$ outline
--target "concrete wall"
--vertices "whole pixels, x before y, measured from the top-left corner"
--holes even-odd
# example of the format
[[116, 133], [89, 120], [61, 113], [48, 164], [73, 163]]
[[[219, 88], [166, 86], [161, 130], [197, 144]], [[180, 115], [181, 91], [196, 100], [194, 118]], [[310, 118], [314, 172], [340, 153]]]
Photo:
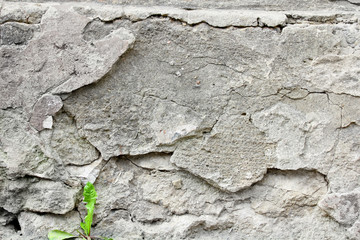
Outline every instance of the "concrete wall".
[[94, 219], [94, 235], [125, 239], [359, 239], [360, 169], [360, 92], [359, 9], [357, 0], [341, 1], [314, 0], [302, 1], [130, 1], [108, 1], [100, 2], [53, 2], [33, 3], [2, 1], [0, 14], [0, 235], [5, 239], [47, 239], [48, 231], [56, 228], [68, 231], [76, 230], [86, 211], [82, 201], [82, 188], [87, 181], [93, 182], [99, 194]]

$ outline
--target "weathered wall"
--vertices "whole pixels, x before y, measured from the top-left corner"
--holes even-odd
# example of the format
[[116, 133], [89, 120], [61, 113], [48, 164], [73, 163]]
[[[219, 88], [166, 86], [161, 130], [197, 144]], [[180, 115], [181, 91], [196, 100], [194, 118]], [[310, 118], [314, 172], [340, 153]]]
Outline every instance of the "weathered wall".
[[359, 205], [360, 201], [360, 38], [358, 0], [338, 1], [319, 0], [297, 1], [179, 1], [107, 0], [114, 5], [85, 2], [61, 3], [20, 3], [4, 1], [1, 5], [0, 20], [0, 239], [45, 239], [48, 231], [55, 228], [71, 231], [75, 229], [86, 211], [81, 200], [82, 186], [88, 181], [94, 182], [99, 195], [95, 218], [94, 233], [119, 239], [360, 239]]

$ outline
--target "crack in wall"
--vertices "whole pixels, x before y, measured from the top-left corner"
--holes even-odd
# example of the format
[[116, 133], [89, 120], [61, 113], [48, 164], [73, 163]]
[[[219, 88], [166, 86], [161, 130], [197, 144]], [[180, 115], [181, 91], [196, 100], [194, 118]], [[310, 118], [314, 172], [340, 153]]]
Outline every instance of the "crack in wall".
[[[180, 173], [182, 172], [188, 174], [198, 180], [199, 180], [204, 183], [208, 186], [210, 187], [218, 190], [225, 193], [230, 193], [232, 192], [227, 192], [222, 189], [215, 186], [207, 181], [207, 180], [200, 176], [188, 171], [187, 169], [182, 168], [175, 165], [177, 169], [171, 170], [158, 169], [154, 168], [140, 166], [140, 165], [135, 163], [134, 161], [130, 159], [131, 155], [122, 155], [117, 157], [124, 158], [134, 166], [137, 168], [144, 170], [148, 172], [156, 171], [160, 172], [169, 173]], [[148, 153], [150, 154], [155, 153], [159, 153], [157, 152], [151, 152], [153, 153]], [[147, 154], [146, 154], [142, 156], [144, 156], [149, 155]], [[141, 156], [137, 156], [135, 157], [139, 157]]]
[[[339, 139], [340, 130], [354, 125], [358, 126], [357, 122], [351, 122], [347, 125], [343, 126], [344, 111], [343, 106], [334, 102], [331, 98], [330, 94], [345, 95], [349, 95], [355, 97], [360, 97], [345, 93], [335, 93], [328, 91], [314, 91], [303, 88], [297, 88], [303, 91], [303, 95], [293, 97], [292, 93], [298, 89], [294, 88], [283, 88], [277, 89], [276, 93], [260, 96], [262, 95], [252, 95], [246, 96], [239, 89], [229, 88], [225, 94], [230, 96], [225, 101], [225, 105], [215, 118], [212, 124], [205, 128], [198, 130], [202, 133], [199, 135], [188, 137], [182, 137], [175, 141], [174, 145], [179, 144], [180, 141], [185, 141], [191, 139], [204, 137], [213, 132], [215, 127], [219, 124], [219, 121], [229, 110], [230, 103], [235, 94], [237, 94], [245, 98], [251, 98], [260, 97], [265, 98], [279, 95], [280, 99], [285, 98], [294, 101], [306, 99], [310, 94], [326, 94], [328, 103], [339, 107], [340, 111], [340, 125], [336, 144], [329, 152], [334, 150], [337, 144], [340, 140]], [[163, 14], [153, 14], [144, 19], [136, 20], [133, 19], [133, 23], [150, 19], [159, 19], [163, 18], [171, 21], [175, 21], [179, 22], [183, 25], [188, 25], [192, 27], [204, 23], [214, 28], [219, 28], [219, 29], [231, 27], [237, 28], [233, 26], [223, 27], [215, 27], [204, 21], [197, 23], [189, 24], [183, 20], [178, 20]], [[157, 170], [160, 172], [172, 173], [177, 172], [184, 172], [206, 184], [222, 192], [227, 194], [227, 192], [215, 186], [217, 184], [212, 184], [202, 177], [203, 176], [196, 175], [184, 168], [180, 168], [179, 170]], [[151, 94], [147, 95], [142, 94], [142, 97], [157, 98], [164, 101], [188, 108], [193, 111], [196, 112], [194, 108], [185, 104], [178, 103], [178, 101]], [[153, 171], [154, 169], [149, 168], [138, 165], [137, 163], [131, 160], [132, 155], [126, 155], [119, 153], [118, 157], [127, 159], [131, 164], [138, 168], [148, 171]], [[237, 73], [243, 73], [233, 68], [225, 63], [215, 63], [207, 62], [203, 68], [209, 65], [220, 66]], [[238, 191], [234, 194], [239, 194], [250, 190], [267, 176], [268, 172], [272, 170], [272, 168], [268, 168], [262, 179], [254, 183], [250, 186]], [[66, 107], [63, 107], [64, 112], [73, 119], [78, 133], [80, 128], [75, 120], [75, 116], [71, 116], [70, 112], [66, 112]], [[100, 174], [104, 169], [109, 164], [110, 160], [102, 160], [101, 165]], [[319, 20], [321, 24], [336, 23], [337, 20], [331, 18], [327, 20]], [[309, 169], [305, 169], [307, 170], [316, 172], [322, 174], [324, 178], [327, 183], [327, 187], [329, 192], [329, 183], [326, 175], [321, 173], [317, 170]], [[262, 23], [258, 17], [257, 19], [257, 26], [254, 27], [272, 28], [264, 25], [260, 26]], [[113, 22], [117, 20], [132, 20], [129, 16], [125, 18], [116, 18], [109, 22]], [[303, 24], [304, 18], [299, 21], [297, 20], [290, 20], [295, 22], [294, 24]], [[97, 80], [99, 81], [104, 78], [109, 72], [114, 71], [113, 67], [102, 77]], [[100, 155], [100, 151], [85, 137], [86, 141], [95, 148]], [[252, 114], [244, 112], [249, 117], [249, 121], [252, 122]], [[69, 166], [86, 166], [90, 164], [78, 165], [69, 164]], [[74, 185], [65, 181], [64, 184], [70, 187]], [[305, 139], [305, 145], [308, 145], [308, 135]], [[137, 132], [135, 139], [137, 139], [141, 133]], [[76, 89], [70, 93], [72, 94], [76, 94]], [[313, 194], [317, 193], [321, 190], [317, 189]], [[177, 214], [180, 216], [188, 214], [187, 212], [183, 214]], [[148, 223], [151, 225], [158, 221]], [[302, 170], [301, 168], [294, 170], [295, 171]], [[288, 22], [286, 26], [293, 23]], [[128, 209], [118, 208], [126, 211]], [[5, 110], [10, 110], [10, 108], [6, 108]], [[191, 60], [184, 64], [184, 65], [190, 62]], [[179, 67], [183, 65], [175, 65]], [[156, 152], [148, 152], [152, 154]], [[145, 155], [137, 155], [140, 157]], [[284, 172], [288, 170], [280, 170]], [[238, 114], [243, 116], [243, 113]], [[273, 29], [276, 30], [277, 26]], [[289, 22], [289, 16], [287, 16]], [[298, 205], [296, 202], [294, 205]], [[114, 211], [117, 208], [113, 208]], [[77, 207], [75, 210], [78, 211]]]
[[354, 5], [359, 6], [360, 6], [360, 1], [358, 0], [330, 0], [328, 1], [334, 2], [338, 2], [342, 1], [343, 2], [347, 2]]
[[[206, 18], [208, 14], [212, 15], [212, 9], [202, 10], [187, 10], [175, 8], [168, 8], [149, 9], [145, 7], [138, 8], [141, 13], [130, 13], [137, 7], [130, 6], [130, 10], [124, 7], [124, 11], [123, 16], [115, 17], [108, 19], [103, 18], [99, 15], [92, 20], [99, 20], [105, 23], [112, 23], [119, 20], [128, 20], [135, 23], [151, 19], [167, 19], [181, 24], [184, 26], [194, 27], [203, 24], [205, 24], [213, 28], [224, 29], [233, 28], [237, 28], [241, 29], [246, 28], [261, 28], [273, 30], [281, 34], [284, 28], [290, 25], [309, 24], [336, 24], [340, 23], [349, 24], [357, 24], [356, 16], [357, 16], [355, 12], [340, 13], [329, 13], [329, 14], [313, 12], [313, 14], [306, 12], [298, 12], [294, 13], [285, 11], [281, 11], [276, 12], [274, 19], [270, 20], [265, 18], [266, 20], [262, 20], [262, 17], [257, 17], [252, 24], [230, 23], [227, 24], [223, 23], [219, 24], [215, 21], [211, 23], [212, 20], [201, 19], [201, 17]], [[262, 15], [262, 11], [252, 11], [247, 10], [243, 11], [239, 11], [240, 17], [245, 12], [246, 14], [253, 15], [259, 14]], [[197, 20], [185, 19], [190, 17], [193, 12], [199, 12], [196, 16]], [[281, 20], [275, 18], [282, 15], [284, 13], [285, 18]], [[273, 22], [279, 21], [277, 24]], [[146, 16], [141, 16], [142, 14]]]
[[[91, 21], [98, 20], [99, 20], [104, 23], [112, 23], [119, 20], [128, 20], [132, 22], [132, 23], [136, 23], [144, 21], [151, 19], [165, 19], [170, 20], [170, 21], [179, 23], [185, 27], [187, 26], [194, 27], [198, 26], [202, 24], [205, 24], [213, 28], [222, 29], [237, 28], [241, 29], [248, 28], [258, 28], [269, 29], [274, 30], [280, 33], [282, 33], [281, 32], [285, 26], [267, 26], [266, 23], [261, 22], [260, 18], [256, 18], [256, 23], [254, 26], [240, 25], [233, 25], [231, 24], [223, 26], [219, 26], [209, 23], [209, 21], [205, 20], [195, 21], [197, 22], [192, 23], [182, 18], [177, 18], [168, 13], [154, 13], [150, 14], [146, 17], [141, 18], [141, 17], [137, 18], [137, 16], [123, 16], [114, 18], [110, 20], [105, 20], [100, 17], [96, 17]], [[195, 11], [197, 10], [192, 10]]]

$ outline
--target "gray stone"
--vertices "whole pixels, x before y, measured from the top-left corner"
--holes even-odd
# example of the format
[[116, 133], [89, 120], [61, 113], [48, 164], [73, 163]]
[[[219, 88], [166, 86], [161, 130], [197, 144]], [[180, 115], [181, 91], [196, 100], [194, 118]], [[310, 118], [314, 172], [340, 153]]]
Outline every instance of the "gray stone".
[[44, 95], [36, 102], [33, 108], [33, 111], [30, 119], [30, 123], [36, 130], [40, 131], [46, 128], [51, 130], [52, 126], [52, 117], [50, 126], [47, 125], [49, 120], [47, 118], [51, 117], [61, 109], [63, 105], [62, 102], [61, 98], [58, 96], [48, 95]]
[[21, 236], [20, 230], [18, 233], [14, 228], [10, 227], [6, 227], [0, 226], [0, 232], [1, 236], [5, 239], [12, 240], [20, 240], [24, 237]]
[[81, 181], [84, 185], [88, 182], [94, 183], [98, 176], [101, 170], [104, 165], [103, 159], [99, 157], [99, 159], [89, 164], [88, 164], [81, 166], [72, 165], [65, 167], [68, 172], [71, 178], [80, 179]]
[[[29, 212], [22, 212], [19, 216], [19, 223], [21, 228], [21, 232], [23, 236], [27, 236], [27, 238], [38, 239], [47, 239], [47, 235], [49, 231], [54, 230], [59, 230], [68, 232], [76, 234], [76, 230], [79, 229], [80, 224], [81, 220], [78, 212], [73, 211], [63, 215], [47, 214], [40, 215], [35, 213]], [[43, 224], [46, 223], [46, 225]]]
[[51, 157], [51, 155], [45, 148], [42, 143], [40, 138], [34, 134], [34, 132], [28, 125], [25, 114], [20, 112], [19, 110], [14, 110], [10, 111], [0, 110], [0, 133], [1, 131], [0, 139], [1, 143], [0, 150], [0, 162], [2, 167], [9, 177], [22, 177], [26, 175], [50, 179], [62, 179], [66, 178], [66, 173], [63, 168], [62, 163]]
[[[233, 30], [239, 39], [246, 38], [256, 41], [255, 35], [260, 34], [265, 38], [278, 38], [277, 33], [273, 31], [253, 29], [242, 31], [236, 29], [220, 32], [212, 31], [208, 26], [203, 25], [181, 32], [181, 26], [166, 26], [166, 22], [160, 21], [150, 21], [151, 24], [140, 23], [138, 34], [142, 34], [144, 38], [135, 47], [134, 51], [130, 52], [118, 68], [124, 68], [124, 74], [119, 75], [115, 72], [104, 81], [99, 83], [99, 88], [110, 90], [100, 92], [95, 88], [88, 88], [65, 100], [65, 107], [75, 118], [87, 139], [99, 150], [105, 159], [122, 154], [130, 154], [135, 155], [153, 152], [174, 151], [173, 145], [178, 143], [181, 138], [188, 138], [194, 136], [200, 136], [211, 129], [221, 114], [229, 99], [229, 94], [231, 87], [240, 86], [246, 81], [246, 76], [241, 76], [241, 66], [215, 46], [209, 45], [203, 45], [199, 48], [194, 48], [196, 43], [213, 35], [221, 41], [228, 42]], [[250, 46], [245, 42], [237, 47], [243, 50], [238, 52], [239, 58], [244, 54], [244, 61], [264, 61], [258, 56], [250, 56]], [[95, 94], [98, 101], [99, 107], [90, 111], [84, 109], [82, 104], [96, 104], [91, 99], [84, 97]], [[114, 114], [120, 117], [118, 121], [124, 123], [118, 128], [114, 129], [112, 125], [117, 124], [111, 120]], [[185, 44], [186, 51], [170, 52], [178, 44]], [[166, 31], [173, 39], [169, 41], [162, 40], [161, 31]], [[249, 75], [253, 74], [259, 77], [266, 72], [253, 71], [249, 69]], [[175, 73], [180, 70], [186, 72], [179, 81]], [[265, 46], [258, 43], [259, 50], [265, 54]], [[224, 79], [240, 77], [240, 81], [228, 81]], [[166, 79], [166, 81], [160, 81], [156, 80], [152, 83], [146, 79], [156, 79]], [[143, 79], [145, 72], [153, 76]], [[134, 82], [136, 78], [145, 80], [140, 83]], [[160, 62], [162, 68], [157, 68], [158, 64], [155, 60]], [[153, 49], [158, 49], [165, 52], [151, 51]], [[149, 45], [147, 41], [150, 41], [156, 45]], [[136, 55], [139, 50], [144, 55]], [[154, 59], [150, 64], [147, 59]], [[142, 74], [138, 69], [145, 70]], [[131, 108], [126, 106], [131, 103]], [[206, 75], [210, 72], [210, 78]], [[218, 56], [221, 60], [216, 60]], [[115, 79], [125, 79], [120, 81]]]
[[99, 154], [97, 150], [85, 139], [81, 137], [72, 118], [66, 114], [61, 112], [55, 116], [54, 115], [55, 126], [53, 127], [53, 131], [44, 133], [41, 136], [42, 140], [46, 142], [47, 147], [48, 145], [52, 156], [57, 159], [61, 162], [67, 165], [78, 165], [78, 166], [90, 164], [99, 158]]
[[155, 154], [150, 154], [138, 156], [133, 156], [128, 158], [131, 162], [142, 168], [152, 170], [156, 170], [171, 171], [178, 170], [178, 168], [170, 162], [171, 154], [157, 153], [153, 153]]
[[24, 210], [42, 213], [47, 213], [64, 214], [70, 211], [75, 207], [75, 203], [81, 186], [77, 185], [72, 187], [67, 186], [63, 183], [46, 180], [41, 180], [34, 178], [22, 178], [24, 179], [12, 180], [5, 180], [0, 186], [2, 207], [7, 211], [11, 213], [18, 213]]
[[327, 184], [325, 178], [320, 174], [315, 172], [299, 171], [275, 171], [271, 174], [268, 173], [261, 183], [255, 186], [253, 192], [257, 192], [256, 197], [251, 198], [251, 206], [257, 213], [271, 217], [306, 215], [307, 209], [315, 207], [319, 201], [327, 192]]
[[24, 209], [29, 211], [49, 213], [64, 214], [74, 209], [77, 196], [80, 185], [78, 188], [74, 188], [69, 187], [62, 183], [50, 181], [43, 181], [33, 184], [29, 188], [29, 194], [26, 199], [24, 205]]
[[352, 192], [348, 193], [339, 194], [335, 193], [326, 195], [324, 199], [319, 203], [319, 206], [338, 222], [342, 224], [349, 225], [353, 225], [359, 216], [359, 210], [360, 192]]
[[6, 3], [6, 5], [3, 1], [1, 4], [0, 19], [0, 23], [2, 24], [8, 22], [14, 22], [30, 24], [39, 24], [41, 21], [42, 15], [45, 13], [49, 6], [47, 5], [40, 4], [24, 3], [9, 3], [11, 2]]
[[[299, 1], [291, 0], [286, 2], [279, 0], [241, 0], [243, 1], [235, 0], [221, 1], [211, 0], [207, 1], [195, 0], [190, 1], [186, 0], [111, 0], [60, 0], [27, 0], [27, 1], [40, 3], [49, 2], [87, 2], [88, 4], [92, 2], [100, 3], [124, 5], [153, 6], [173, 6], [187, 9], [202, 8], [215, 8], [252, 9], [279, 10], [277, 11], [286, 10], [303, 10], [307, 11], [314, 10], [331, 9], [329, 10], [337, 9], [346, 10], [355, 9], [358, 2], [358, 0], [350, 0], [346, 1], [334, 0], [327, 1], [319, 0], [309, 0]], [[3, 0], [6, 2], [10, 2], [14, 0]], [[25, 0], [21, 0], [19, 1], [25, 2]]]
[[0, 30], [1, 34], [0, 39], [0, 45], [13, 45], [11, 44], [20, 45], [27, 44], [28, 41], [33, 37], [34, 33], [34, 29], [26, 25], [17, 23], [8, 23], [0, 26]]
[[135, 219], [140, 222], [151, 222], [149, 223], [165, 220], [166, 218], [165, 212], [164, 208], [156, 204], [151, 203], [146, 201], [137, 201], [132, 208], [131, 216]]
[[[91, 20], [70, 10], [70, 6], [66, 7], [57, 5], [47, 7], [45, 14], [43, 9], [27, 9], [26, 12], [36, 11], [41, 17], [41, 21], [39, 25], [41, 32], [36, 34], [28, 44], [26, 48], [21, 49], [11, 48], [3, 48], [1, 51], [2, 66], [0, 67], [2, 82], [1, 81], [0, 107], [2, 108], [23, 106], [29, 113], [37, 100], [45, 93], [52, 93], [54, 94], [70, 92], [85, 85], [97, 81], [107, 73], [122, 54], [130, 47], [134, 40], [134, 36], [129, 32], [123, 29], [118, 29], [112, 32], [103, 38], [89, 42], [83, 41], [82, 32], [86, 26]], [[1, 14], [5, 21], [11, 21], [14, 17], [18, 22], [17, 12], [7, 13], [11, 9], [5, 8], [6, 12]], [[13, 30], [11, 34], [16, 34]], [[68, 27], [69, 23], [72, 27]]]
[[86, 215], [86, 208], [82, 201], [82, 188], [88, 181], [93, 182], [98, 193], [92, 234], [122, 239], [359, 239], [359, 167], [360, 100], [358, 75], [359, 69], [359, 7], [357, 1], [329, 1], [325, 0], [287, 1], [249, 0], [211, 1], [115, 0], [109, 5], [94, 1], [64, 3], [30, 0], [34, 3], [1, 1], [0, 9], [0, 239], [45, 239], [48, 231], [57, 227], [72, 232]]
[[339, 141], [335, 149], [335, 156], [332, 167], [328, 172], [329, 184], [333, 192], [338, 193], [345, 193], [354, 191], [360, 187], [358, 170], [359, 164], [358, 160], [359, 158], [359, 144], [358, 135], [360, 132], [360, 128], [356, 124], [352, 124], [345, 128], [341, 129], [338, 140]]
[[204, 179], [210, 183], [224, 190], [235, 192], [250, 186], [254, 183], [262, 179], [267, 170], [275, 161], [273, 157], [274, 146], [265, 141], [261, 132], [250, 123], [248, 116], [241, 116], [241, 111], [235, 110], [223, 115], [218, 121], [210, 135], [205, 137], [203, 141], [190, 141], [178, 147], [172, 157], [171, 161], [179, 167], [184, 169]]
[[352, 227], [349, 228], [347, 233], [347, 237], [352, 240], [355, 240], [359, 238], [360, 225], [359, 220], [355, 222]]

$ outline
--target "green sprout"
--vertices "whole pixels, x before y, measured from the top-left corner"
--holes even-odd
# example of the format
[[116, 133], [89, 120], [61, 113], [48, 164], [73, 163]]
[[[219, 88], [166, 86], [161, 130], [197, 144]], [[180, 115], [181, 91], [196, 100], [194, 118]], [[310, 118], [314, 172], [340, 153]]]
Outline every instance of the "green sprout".
[[96, 190], [95, 192], [95, 187], [89, 182], [85, 185], [83, 195], [84, 196], [84, 200], [83, 200], [86, 204], [87, 214], [84, 220], [84, 222], [81, 222], [80, 225], [83, 231], [83, 233], [78, 230], [76, 231], [80, 234], [77, 236], [73, 235], [73, 234], [58, 230], [53, 230], [48, 233], [48, 239], [50, 240], [54, 240], [75, 239], [80, 238], [83, 240], [101, 239], [104, 240], [114, 240], [111, 238], [91, 236], [90, 234], [91, 232], [91, 227], [93, 220], [93, 216], [97, 197], [98, 197]]

